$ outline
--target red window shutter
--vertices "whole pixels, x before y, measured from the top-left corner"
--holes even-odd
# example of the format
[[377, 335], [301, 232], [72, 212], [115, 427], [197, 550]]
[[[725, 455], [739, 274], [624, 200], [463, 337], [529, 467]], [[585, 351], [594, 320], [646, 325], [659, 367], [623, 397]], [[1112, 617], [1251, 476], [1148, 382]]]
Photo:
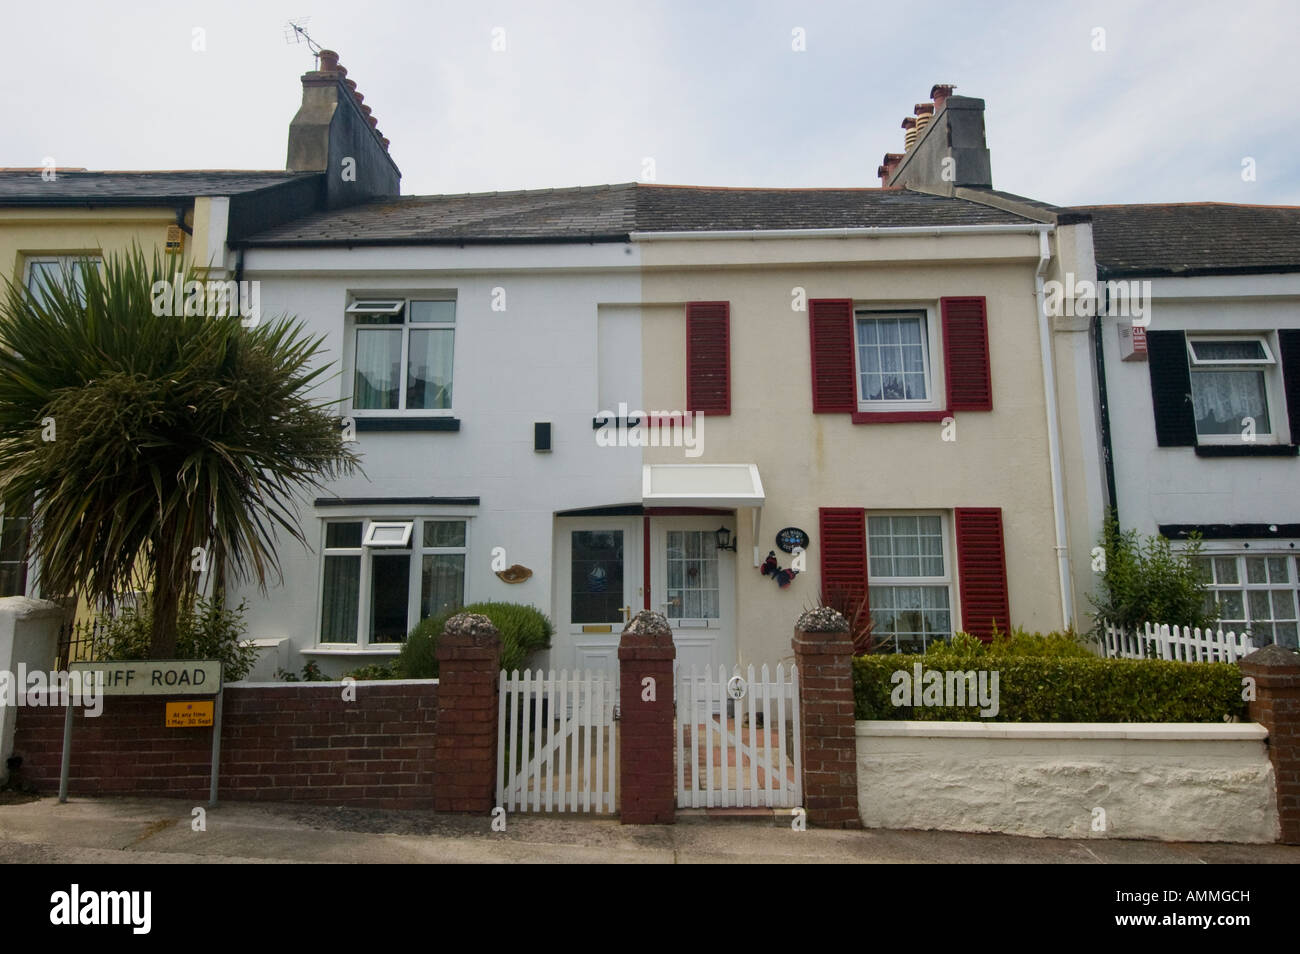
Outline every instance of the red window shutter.
[[867, 567], [866, 515], [863, 508], [819, 508], [819, 543], [821, 556], [822, 596], [823, 603], [841, 602], [833, 596], [839, 593], [849, 605], [861, 600], [866, 608], [868, 576]]
[[1009, 602], [1001, 508], [959, 508], [955, 510], [957, 555], [963, 630], [986, 641], [991, 638], [993, 620], [1002, 632], [1010, 631]]
[[730, 401], [729, 302], [693, 302], [686, 305], [687, 370], [687, 411], [717, 415], [730, 415]]
[[814, 413], [853, 413], [857, 408], [857, 392], [855, 374], [853, 323], [853, 302], [846, 299], [810, 300], [811, 371]]
[[986, 302], [985, 297], [950, 297], [941, 299], [946, 384], [949, 411], [991, 411], [993, 406], [987, 325]]

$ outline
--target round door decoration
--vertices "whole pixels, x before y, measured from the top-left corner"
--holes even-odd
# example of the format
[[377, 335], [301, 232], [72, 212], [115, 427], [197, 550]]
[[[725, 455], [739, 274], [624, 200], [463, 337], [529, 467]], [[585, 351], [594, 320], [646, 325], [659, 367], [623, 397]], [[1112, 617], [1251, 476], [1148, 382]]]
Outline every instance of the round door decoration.
[[747, 692], [747, 685], [745, 679], [739, 675], [734, 675], [727, 682], [726, 690], [729, 697], [734, 700], [740, 700], [744, 698]]
[[780, 530], [776, 536], [776, 544], [783, 552], [792, 553], [796, 547], [806, 550], [809, 543], [809, 536], [804, 530], [794, 527], [788, 527]]

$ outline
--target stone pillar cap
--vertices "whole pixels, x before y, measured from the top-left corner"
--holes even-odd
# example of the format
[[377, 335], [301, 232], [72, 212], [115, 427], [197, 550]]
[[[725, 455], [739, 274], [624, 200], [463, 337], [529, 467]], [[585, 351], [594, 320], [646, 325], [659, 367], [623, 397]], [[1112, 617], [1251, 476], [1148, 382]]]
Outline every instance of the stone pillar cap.
[[823, 606], [806, 611], [801, 615], [796, 623], [796, 629], [806, 633], [848, 633], [850, 629], [849, 623], [843, 615], [833, 608]]

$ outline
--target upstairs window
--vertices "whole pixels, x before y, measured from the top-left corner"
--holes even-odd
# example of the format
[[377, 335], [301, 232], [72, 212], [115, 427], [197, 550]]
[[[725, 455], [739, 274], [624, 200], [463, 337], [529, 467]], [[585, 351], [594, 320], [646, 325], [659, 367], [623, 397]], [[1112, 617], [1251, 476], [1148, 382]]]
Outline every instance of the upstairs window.
[[932, 349], [926, 313], [874, 313], [859, 309], [855, 313], [855, 331], [859, 409], [923, 409], [932, 406], [934, 390], [931, 377]]
[[359, 412], [397, 411], [418, 412], [449, 412], [452, 407], [452, 382], [456, 301], [447, 299], [358, 299], [347, 310], [354, 329], [354, 367], [352, 409]]
[[1277, 361], [1264, 337], [1189, 337], [1187, 341], [1191, 386], [1197, 439], [1206, 442], [1240, 442], [1252, 421], [1255, 440], [1270, 441], [1276, 439], [1270, 407], [1268, 378]]

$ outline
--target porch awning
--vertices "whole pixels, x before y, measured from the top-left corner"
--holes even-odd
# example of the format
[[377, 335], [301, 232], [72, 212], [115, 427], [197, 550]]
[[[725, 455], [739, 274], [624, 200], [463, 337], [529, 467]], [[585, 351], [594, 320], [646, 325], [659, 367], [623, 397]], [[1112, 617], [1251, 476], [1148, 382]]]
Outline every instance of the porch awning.
[[[765, 494], [756, 464], [643, 464], [643, 504], [648, 507], [751, 507], [752, 539], [758, 541]], [[756, 543], [753, 549], [753, 566], [760, 566], [760, 548]]]
[[643, 505], [648, 506], [753, 507], [762, 507], [765, 497], [757, 466], [752, 464], [643, 464]]

